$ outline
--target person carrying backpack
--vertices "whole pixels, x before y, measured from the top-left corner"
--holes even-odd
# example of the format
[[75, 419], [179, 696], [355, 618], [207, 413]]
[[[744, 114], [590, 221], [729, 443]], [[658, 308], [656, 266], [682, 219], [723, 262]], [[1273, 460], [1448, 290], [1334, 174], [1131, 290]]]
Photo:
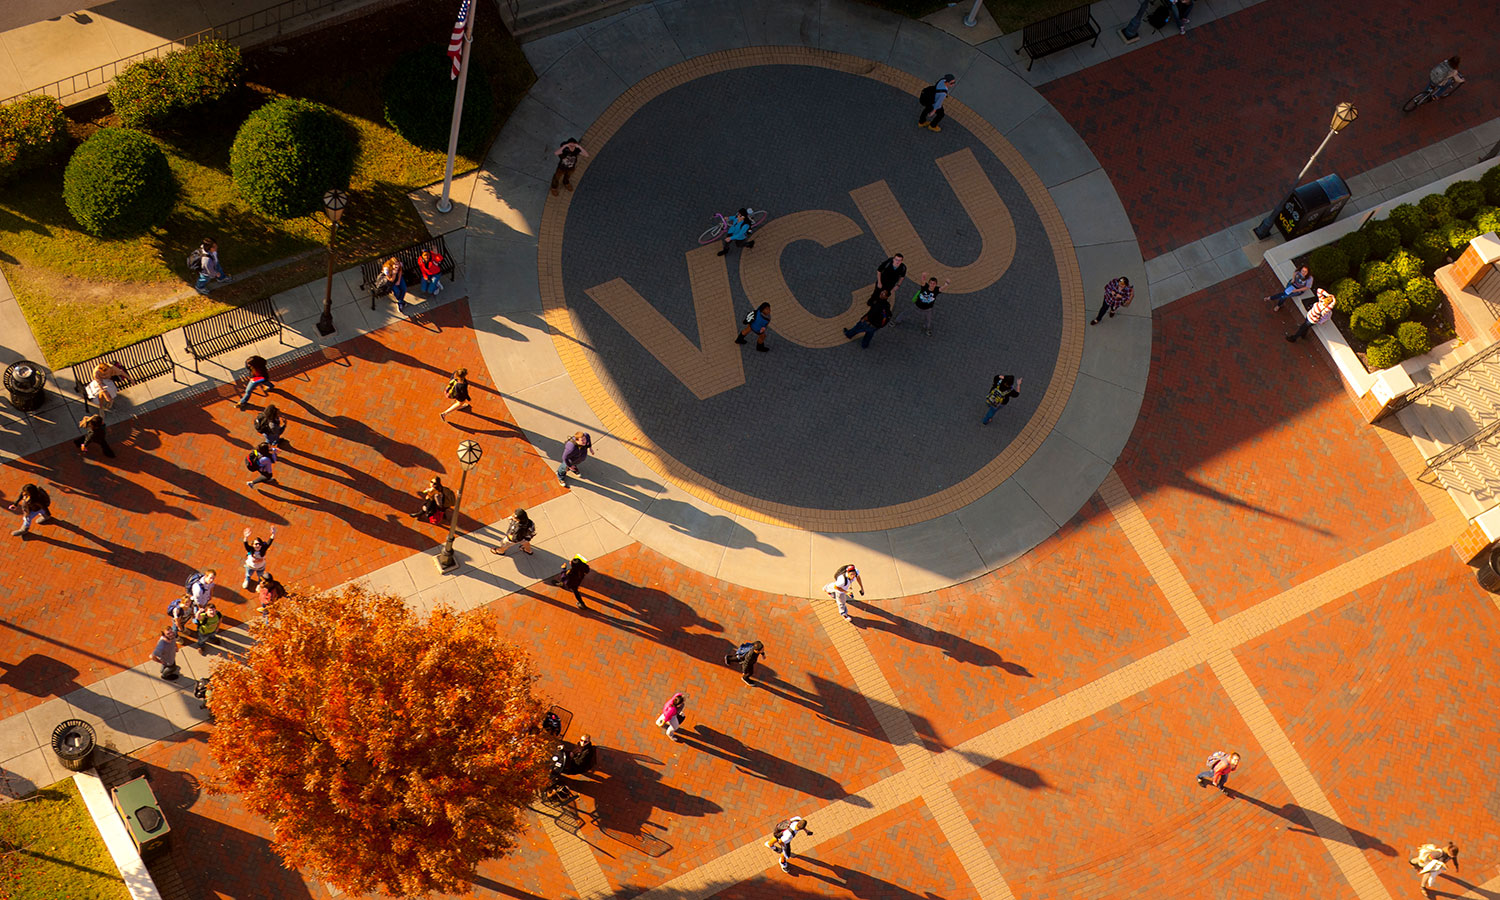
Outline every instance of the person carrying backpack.
[[215, 583], [216, 571], [212, 569], [208, 569], [201, 572], [196, 572], [189, 576], [185, 583], [186, 594], [189, 599], [194, 610], [208, 606], [211, 602], [211, 593]]
[[579, 466], [589, 453], [592, 447], [591, 436], [586, 432], [579, 431], [563, 443], [562, 463], [556, 471], [559, 484], [564, 487], [568, 488], [567, 474], [580, 475]]
[[278, 449], [291, 449], [291, 442], [283, 440], [282, 436], [287, 427], [287, 421], [281, 414], [275, 403], [267, 405], [263, 411], [256, 417], [253, 424], [254, 430], [261, 435], [265, 443]]
[[[931, 336], [932, 317], [938, 297], [951, 279], [945, 280], [939, 286], [938, 279], [925, 272], [922, 275], [922, 286], [912, 298], [912, 305], [922, 317], [922, 328], [925, 335]], [[908, 310], [904, 309], [895, 315], [891, 322], [893, 326], [899, 324]]]
[[982, 419], [981, 424], [986, 426], [998, 410], [1019, 395], [1019, 387], [1022, 380], [1011, 375], [996, 375], [986, 399], [988, 410]]
[[445, 422], [447, 415], [461, 408], [472, 412], [467, 375], [467, 368], [459, 368], [453, 374], [445, 389], [445, 395], [454, 402], [440, 413], [440, 418]]
[[868, 349], [875, 332], [889, 323], [892, 311], [890, 303], [891, 290], [878, 287], [867, 301], [869, 310], [855, 325], [843, 331], [846, 339], [853, 339], [856, 335], [865, 334], [861, 344], [862, 349]]
[[245, 460], [247, 470], [257, 473], [256, 477], [246, 482], [247, 486], [253, 487], [259, 492], [259, 484], [266, 483], [277, 483], [274, 474], [274, 465], [276, 461], [277, 453], [276, 449], [268, 443], [263, 442], [254, 449], [250, 451]]
[[246, 358], [244, 365], [247, 370], [248, 383], [238, 404], [238, 409], [244, 409], [248, 402], [254, 390], [258, 387], [263, 387], [268, 398], [274, 386], [269, 376], [267, 360], [258, 355], [253, 355]]
[[1238, 768], [1240, 761], [1240, 754], [1236, 752], [1217, 751], [1209, 756], [1205, 764], [1207, 768], [1196, 776], [1197, 781], [1200, 787], [1206, 787], [1211, 784], [1225, 794], [1229, 793], [1226, 786], [1229, 775]]
[[761, 641], [744, 642], [725, 656], [726, 665], [738, 665], [742, 673], [742, 680], [747, 684], [754, 685], [752, 677], [759, 658], [764, 655], [764, 645]]
[[754, 310], [746, 314], [742, 321], [744, 327], [736, 338], [735, 343], [741, 345], [747, 343], [746, 336], [753, 331], [757, 336], [756, 350], [760, 352], [767, 352], [769, 348], [765, 344], [766, 331], [770, 320], [769, 310], [771, 305], [769, 302], [763, 302]]
[[17, 512], [22, 516], [20, 529], [11, 532], [12, 536], [26, 537], [32, 525], [47, 521], [51, 517], [50, 498], [44, 489], [35, 484], [25, 484], [16, 499], [8, 508], [13, 512]]
[[558, 574], [548, 581], [549, 585], [562, 586], [571, 591], [574, 596], [579, 609], [587, 609], [580, 592], [579, 588], [583, 579], [591, 570], [585, 558], [576, 554], [569, 559], [564, 561]]
[[792, 841], [799, 831], [812, 835], [805, 818], [798, 816], [794, 816], [786, 820], [779, 822], [773, 827], [771, 839], [766, 842], [765, 846], [780, 856], [779, 863], [783, 872], [789, 872], [789, 860], [792, 856]]
[[926, 86], [918, 96], [922, 109], [918, 122], [918, 127], [924, 127], [936, 132], [942, 131], [939, 122], [946, 116], [943, 107], [947, 95], [956, 83], [956, 77], [950, 73], [945, 75], [934, 84]]
[[190, 253], [187, 258], [187, 265], [190, 272], [196, 275], [195, 290], [201, 294], [208, 295], [208, 285], [211, 280], [222, 282], [228, 279], [219, 261], [216, 242], [211, 238], [204, 238], [199, 247]]
[[504, 555], [510, 547], [519, 545], [526, 554], [532, 555], [531, 541], [536, 535], [536, 525], [523, 508], [517, 508], [511, 518], [507, 521], [506, 530], [506, 537], [500, 546], [491, 549], [495, 555]]

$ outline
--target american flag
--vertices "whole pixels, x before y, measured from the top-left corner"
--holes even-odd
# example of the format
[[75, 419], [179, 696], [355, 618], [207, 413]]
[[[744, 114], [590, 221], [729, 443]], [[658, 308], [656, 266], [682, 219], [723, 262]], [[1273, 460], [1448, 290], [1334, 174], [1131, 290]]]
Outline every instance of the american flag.
[[460, 72], [463, 53], [464, 39], [471, 0], [463, 0], [451, 35], [447, 53], [451, 60], [450, 80], [456, 79]]

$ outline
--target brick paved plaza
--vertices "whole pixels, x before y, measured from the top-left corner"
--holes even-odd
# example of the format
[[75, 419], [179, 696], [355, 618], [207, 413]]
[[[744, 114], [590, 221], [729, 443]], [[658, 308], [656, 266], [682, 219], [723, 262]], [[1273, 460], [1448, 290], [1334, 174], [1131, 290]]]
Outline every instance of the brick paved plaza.
[[[269, 566], [281, 580], [323, 589], [361, 578], [425, 611], [445, 601], [531, 650], [546, 694], [601, 748], [596, 772], [576, 780], [576, 818], [538, 804], [516, 854], [481, 866], [471, 898], [1014, 900], [1143, 897], [1387, 899], [1419, 891], [1407, 858], [1417, 844], [1454, 839], [1463, 851], [1434, 896], [1500, 898], [1500, 797], [1487, 775], [1500, 761], [1500, 666], [1492, 650], [1500, 609], [1452, 547], [1467, 523], [1444, 491], [1417, 479], [1424, 462], [1394, 422], [1366, 425], [1317, 342], [1284, 343], [1285, 320], [1258, 301], [1280, 283], [1262, 264], [1183, 297], [1152, 303], [1146, 262], [1256, 213], [1317, 139], [1323, 108], [1357, 90], [1363, 118], [1329, 155], [1328, 168], [1359, 173], [1493, 119], [1500, 91], [1477, 63], [1500, 50], [1498, 7], [1478, 2], [1410, 13], [1399, 3], [1203, 0], [1188, 39], [1159, 39], [1041, 83], [936, 30], [859, 4], [658, 2], [525, 46], [539, 77], [461, 200], [460, 280], [412, 320], [341, 305], [346, 331], [321, 342], [311, 330], [316, 303], [286, 315], [299, 349], [275, 361], [276, 403], [292, 422], [276, 486], [248, 490], [241, 460], [253, 434], [230, 386], [211, 383], [111, 422], [118, 459], [82, 458], [68, 442], [11, 460], [2, 489], [45, 484], [58, 515], [0, 554], [0, 758], [10, 795], [64, 776], [41, 743], [57, 720], [78, 714], [147, 767], [178, 837], [172, 855], [187, 896], [228, 900], [321, 900], [338, 895], [271, 852], [266, 822], [203, 787], [214, 775], [203, 714], [141, 662], [189, 570], [216, 566], [236, 641], [255, 608], [239, 585], [240, 529], [279, 527]], [[877, 262], [898, 248], [915, 262], [957, 270], [930, 339], [911, 326], [881, 331], [867, 352], [833, 334], [862, 311]], [[471, 437], [486, 454], [467, 482], [457, 571], [440, 576], [431, 560], [445, 532], [409, 517], [429, 476], [459, 481], [453, 447]], [[1437, 55], [1459, 45], [1476, 73], [1456, 97], [1404, 120], [1395, 107]], [[694, 241], [709, 211], [762, 202], [778, 217], [722, 262]], [[1335, 33], [1319, 86], [1271, 60], [1306, 28]], [[521, 505], [539, 519], [538, 557], [495, 560], [496, 524]], [[960, 73], [942, 135], [914, 128], [920, 85], [948, 69]], [[978, 426], [992, 374], [1034, 371], [1009, 420]], [[592, 149], [574, 192], [549, 195], [553, 147], [573, 135]], [[737, 321], [760, 297], [775, 296], [769, 354], [732, 344]], [[590, 557], [586, 613], [542, 578], [573, 552]], [[562, 439], [582, 427], [600, 446], [567, 491], [553, 475]], [[843, 621], [820, 586], [840, 562], [859, 565], [867, 588]], [[795, 813], [810, 820], [788, 874], [762, 844], [771, 825]], [[1124, 314], [1090, 327], [1105, 279], [1130, 273], [1138, 294]], [[1225, 795], [1193, 782], [1209, 752], [1243, 754]], [[475, 409], [438, 420], [449, 372], [470, 369]], [[747, 639], [767, 645], [753, 687], [723, 663], [726, 650]], [[691, 696], [681, 744], [651, 724], [673, 691]], [[754, 161], [730, 156], [736, 127], [762, 131]], [[1185, 70], [1193, 83], [1169, 102], [1156, 78]], [[798, 84], [819, 88], [812, 106], [782, 111]], [[195, 679], [226, 658], [183, 653]], [[1253, 90], [1242, 114], [1215, 113]], [[1104, 35], [1136, 4], [1119, 0]]]

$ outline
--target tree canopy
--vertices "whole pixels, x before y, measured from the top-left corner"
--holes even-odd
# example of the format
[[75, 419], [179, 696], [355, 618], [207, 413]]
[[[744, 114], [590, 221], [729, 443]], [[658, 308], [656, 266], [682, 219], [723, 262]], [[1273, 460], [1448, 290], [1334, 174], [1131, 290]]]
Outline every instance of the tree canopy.
[[216, 720], [209, 747], [222, 772], [210, 789], [234, 794], [273, 825], [272, 845], [289, 866], [307, 870], [347, 893], [378, 891], [406, 896], [465, 891], [479, 861], [511, 851], [524, 824], [524, 808], [546, 784], [550, 741], [536, 727], [546, 707], [533, 693], [536, 676], [527, 652], [498, 638], [481, 616], [459, 616], [441, 607], [424, 620], [409, 612], [400, 599], [354, 586], [323, 594], [292, 593], [274, 606], [267, 621], [259, 625], [246, 663], [219, 665], [212, 678], [211, 708]]

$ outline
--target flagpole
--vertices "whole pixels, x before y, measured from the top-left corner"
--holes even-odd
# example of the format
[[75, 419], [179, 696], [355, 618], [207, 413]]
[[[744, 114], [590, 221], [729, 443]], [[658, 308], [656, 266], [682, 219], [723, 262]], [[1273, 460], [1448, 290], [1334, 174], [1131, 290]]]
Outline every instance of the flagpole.
[[480, 2], [470, 2], [465, 28], [464, 45], [457, 85], [450, 134], [444, 181], [440, 199], [437, 205], [437, 211], [445, 214], [451, 211], [452, 207], [450, 196], [452, 179], [454, 172], [456, 151], [460, 127], [462, 107], [465, 95], [466, 82], [471, 62], [474, 21]]

